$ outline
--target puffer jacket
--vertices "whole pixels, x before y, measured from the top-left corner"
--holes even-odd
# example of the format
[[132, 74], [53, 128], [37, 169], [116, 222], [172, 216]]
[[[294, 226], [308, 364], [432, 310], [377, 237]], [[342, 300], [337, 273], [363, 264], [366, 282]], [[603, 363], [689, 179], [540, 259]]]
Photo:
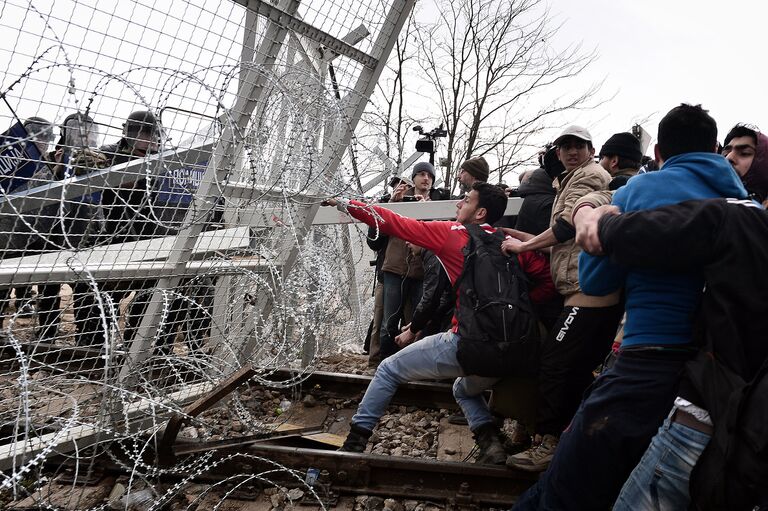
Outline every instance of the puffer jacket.
[[[558, 222], [565, 222], [572, 226], [572, 213], [577, 201], [589, 193], [607, 189], [611, 179], [611, 175], [598, 164], [590, 159], [585, 163], [555, 180], [553, 184], [557, 193], [553, 206], [550, 226], [554, 228]], [[572, 238], [552, 246], [551, 267], [553, 281], [558, 292], [566, 298], [580, 292], [578, 273], [578, 258], [581, 250]]]

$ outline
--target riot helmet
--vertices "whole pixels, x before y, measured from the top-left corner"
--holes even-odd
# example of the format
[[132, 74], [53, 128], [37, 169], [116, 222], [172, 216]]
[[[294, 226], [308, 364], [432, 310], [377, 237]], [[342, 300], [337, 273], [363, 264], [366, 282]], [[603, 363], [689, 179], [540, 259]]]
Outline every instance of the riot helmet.
[[41, 155], [45, 155], [46, 154], [51, 143], [54, 141], [55, 137], [53, 130], [54, 126], [50, 121], [40, 117], [29, 117], [22, 123], [27, 132], [31, 141], [34, 143]]
[[86, 147], [93, 148], [99, 146], [100, 131], [98, 127], [94, 122], [92, 118], [85, 114], [77, 112], [67, 116], [61, 126], [61, 136], [58, 145], [63, 149], [66, 154], [70, 154], [73, 149]]
[[155, 116], [151, 111], [133, 111], [128, 117], [123, 126], [123, 137], [127, 144], [138, 151], [153, 152], [157, 150], [157, 145], [160, 141], [160, 128]]

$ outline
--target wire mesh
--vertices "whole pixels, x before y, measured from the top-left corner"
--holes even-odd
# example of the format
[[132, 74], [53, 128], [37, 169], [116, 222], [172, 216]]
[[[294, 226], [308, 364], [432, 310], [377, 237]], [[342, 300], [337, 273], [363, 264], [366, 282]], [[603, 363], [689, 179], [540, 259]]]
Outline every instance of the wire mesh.
[[[124, 504], [148, 491], [159, 509], [182, 485], [158, 488], [157, 479], [171, 472], [189, 481], [223, 463], [206, 454], [187, 457], [164, 469], [147, 458], [168, 418], [247, 363], [258, 368], [256, 380], [263, 382], [279, 367], [296, 367], [292, 377], [268, 384], [286, 394], [311, 371], [316, 356], [346, 340], [360, 338], [367, 326], [370, 279], [361, 230], [344, 226], [310, 226], [322, 198], [359, 192], [361, 178], [377, 174], [382, 164], [362, 165], [352, 133], [360, 115], [353, 107], [367, 100], [376, 59], [384, 58], [406, 1], [265, 3], [254, 1], [58, 0], [48, 2], [4, 0], [0, 7], [4, 43], [0, 47], [0, 188], [0, 363], [0, 491], [15, 498], [29, 494], [44, 508], [60, 508], [41, 488], [46, 460], [67, 460], [84, 473], [92, 470], [103, 454], [132, 474]], [[227, 406], [188, 420], [195, 436], [206, 439], [229, 433], [233, 420], [240, 424], [239, 434], [269, 431], [286, 419], [255, 405], [247, 389], [235, 391]], [[341, 40], [374, 59], [361, 64], [361, 54], [341, 55], [327, 47]], [[237, 484], [271, 478], [267, 473], [244, 473], [230, 478]], [[81, 493], [73, 492], [66, 506], [79, 509]], [[325, 44], [311, 28], [325, 33]], [[284, 13], [278, 20], [270, 9]]]

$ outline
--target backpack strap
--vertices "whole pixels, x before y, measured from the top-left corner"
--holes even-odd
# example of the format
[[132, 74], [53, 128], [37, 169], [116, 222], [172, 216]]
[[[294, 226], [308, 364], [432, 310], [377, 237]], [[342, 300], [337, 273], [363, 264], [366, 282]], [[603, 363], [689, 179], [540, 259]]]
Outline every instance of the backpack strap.
[[477, 231], [482, 229], [476, 224], [472, 224], [464, 226], [469, 236], [467, 243], [462, 250], [464, 253], [464, 261], [461, 274], [457, 278], [453, 286], [453, 291], [454, 297], [458, 294], [460, 286], [464, 279], [467, 273], [467, 269], [469, 268], [470, 260], [476, 253], [477, 249], [476, 242], [476, 236], [480, 235]]
[[[478, 224], [465, 225], [465, 227], [469, 235], [468, 241], [463, 250], [465, 254], [463, 267], [461, 272], [453, 286], [454, 303], [459, 292], [460, 286], [468, 272], [467, 269], [471, 268], [472, 260], [476, 255], [479, 246], [482, 242], [481, 236], [486, 235], [494, 235], [500, 231], [495, 231], [495, 233], [490, 233], [486, 231]], [[516, 269], [515, 274], [525, 283], [526, 287], [530, 284], [530, 280], [528, 276], [522, 268], [516, 255], [508, 258], [511, 259]], [[527, 312], [533, 314], [533, 310], [530, 305], [521, 301], [520, 307]], [[501, 238], [500, 243], [504, 241]]]

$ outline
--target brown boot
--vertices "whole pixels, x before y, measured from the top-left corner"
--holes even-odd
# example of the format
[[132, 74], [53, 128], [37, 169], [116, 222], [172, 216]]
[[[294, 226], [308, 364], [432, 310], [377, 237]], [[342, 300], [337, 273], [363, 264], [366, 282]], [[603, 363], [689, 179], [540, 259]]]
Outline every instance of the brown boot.
[[553, 457], [559, 441], [558, 437], [549, 434], [545, 434], [540, 443], [523, 452], [508, 457], [506, 461], [508, 467], [534, 472], [542, 472], [547, 468]]

